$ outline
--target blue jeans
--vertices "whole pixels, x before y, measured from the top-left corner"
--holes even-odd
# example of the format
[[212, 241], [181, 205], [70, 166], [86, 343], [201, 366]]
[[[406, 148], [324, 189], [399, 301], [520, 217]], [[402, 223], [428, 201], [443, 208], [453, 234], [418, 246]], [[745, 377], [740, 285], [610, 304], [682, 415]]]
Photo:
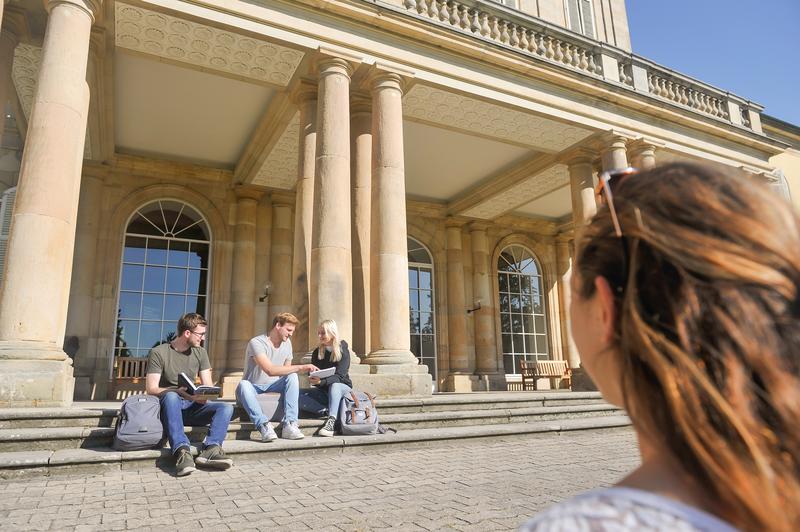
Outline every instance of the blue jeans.
[[342, 383], [334, 383], [327, 387], [314, 387], [302, 390], [301, 399], [302, 410], [317, 413], [321, 412], [326, 407], [328, 411], [328, 415], [337, 418], [341, 398], [352, 390], [352, 388]]
[[269, 392], [280, 393], [284, 408], [284, 423], [294, 422], [298, 421], [298, 407], [299, 385], [297, 374], [293, 373], [282, 377], [272, 384], [254, 384], [245, 380], [241, 380], [236, 390], [236, 396], [239, 402], [244, 408], [257, 428], [270, 421], [263, 413], [256, 395]]
[[183, 399], [178, 393], [170, 391], [164, 394], [160, 399], [162, 418], [162, 423], [166, 431], [173, 454], [181, 447], [188, 449], [190, 445], [189, 440], [184, 431], [184, 426], [209, 426], [209, 430], [205, 440], [205, 447], [216, 445], [221, 446], [225, 439], [227, 431], [233, 412], [233, 406], [228, 403], [212, 401], [202, 404]]

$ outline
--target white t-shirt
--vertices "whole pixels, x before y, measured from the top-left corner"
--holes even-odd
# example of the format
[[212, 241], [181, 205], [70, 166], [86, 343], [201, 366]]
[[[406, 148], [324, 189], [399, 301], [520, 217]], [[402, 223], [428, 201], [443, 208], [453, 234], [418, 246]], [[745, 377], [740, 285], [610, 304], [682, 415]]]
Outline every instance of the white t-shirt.
[[568, 531], [572, 532], [593, 531], [666, 531], [689, 532], [703, 531], [714, 532], [734, 532], [738, 530], [728, 523], [706, 512], [674, 500], [652, 493], [632, 488], [612, 487], [588, 491], [558, 504], [551, 506], [520, 526], [519, 532], [549, 532]]
[[278, 348], [275, 348], [268, 335], [260, 335], [253, 338], [249, 341], [246, 349], [244, 365], [245, 369], [243, 379], [255, 384], [265, 384], [269, 385], [277, 381], [280, 377], [267, 375], [258, 364], [254, 358], [254, 355], [265, 354], [272, 364], [280, 366], [284, 365], [286, 361], [292, 359], [293, 354], [291, 340], [284, 341]]

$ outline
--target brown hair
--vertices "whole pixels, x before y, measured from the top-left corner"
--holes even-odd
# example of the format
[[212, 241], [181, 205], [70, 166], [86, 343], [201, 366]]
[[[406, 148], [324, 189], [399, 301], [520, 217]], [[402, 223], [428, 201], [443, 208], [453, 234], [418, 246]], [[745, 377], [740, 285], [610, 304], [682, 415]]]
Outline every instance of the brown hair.
[[762, 185], [690, 164], [670, 164], [628, 178], [614, 190], [614, 201], [624, 237], [615, 237], [608, 209], [604, 206], [578, 236], [576, 252], [577, 292], [582, 299], [594, 295], [596, 276], [606, 277], [615, 294], [616, 316], [616, 345], [620, 360], [621, 386], [625, 405], [637, 430], [663, 446], [718, 502], [721, 515], [743, 529], [797, 530], [800, 525], [800, 223], [789, 205]]
[[278, 324], [282, 326], [286, 324], [287, 322], [296, 325], [300, 324], [298, 318], [292, 314], [287, 312], [277, 314], [273, 319], [272, 324], [273, 329]]
[[207, 322], [202, 315], [195, 313], [186, 313], [178, 320], [177, 327], [177, 332], [179, 337], [186, 331], [192, 331], [199, 325], [207, 326]]

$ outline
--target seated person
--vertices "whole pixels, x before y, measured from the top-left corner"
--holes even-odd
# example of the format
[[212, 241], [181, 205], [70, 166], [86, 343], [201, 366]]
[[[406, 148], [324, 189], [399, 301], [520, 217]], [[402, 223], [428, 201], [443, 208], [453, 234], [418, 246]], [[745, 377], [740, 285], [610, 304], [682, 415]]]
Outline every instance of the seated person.
[[352, 390], [352, 382], [349, 377], [350, 355], [347, 342], [339, 339], [338, 329], [334, 320], [324, 320], [319, 324], [318, 332], [319, 344], [312, 354], [312, 362], [321, 369], [335, 368], [335, 374], [322, 378], [310, 377], [308, 381], [316, 387], [303, 390], [301, 400], [304, 410], [319, 412], [326, 410], [328, 414], [325, 425], [316, 433], [320, 436], [328, 437], [333, 436], [341, 398]]
[[205, 445], [196, 460], [198, 465], [223, 470], [230, 468], [233, 462], [221, 450], [233, 412], [233, 405], [223, 402], [207, 401], [188, 394], [185, 387], [178, 387], [178, 375], [183, 372], [192, 380], [199, 374], [202, 385], [213, 386], [209, 356], [201, 345], [206, 335], [207, 323], [201, 314], [187, 312], [177, 323], [177, 335], [172, 341], [153, 348], [149, 351], [146, 375], [146, 393], [160, 397], [162, 418], [168, 437], [171, 450], [176, 459], [176, 472], [178, 476], [188, 475], [195, 470], [195, 461], [191, 454], [189, 441], [184, 431], [184, 426], [209, 426], [209, 432], [205, 439]]
[[245, 357], [245, 369], [243, 377], [236, 390], [236, 396], [261, 434], [262, 443], [273, 441], [278, 438], [274, 428], [263, 412], [257, 398], [258, 394], [270, 392], [280, 393], [284, 409], [281, 437], [285, 439], [300, 439], [304, 437], [298, 426], [298, 410], [299, 384], [297, 373], [313, 371], [317, 369], [313, 364], [293, 365], [292, 360], [293, 353], [290, 339], [299, 321], [292, 313], [282, 313], [275, 316], [271, 329], [268, 333], [254, 337], [247, 345]]

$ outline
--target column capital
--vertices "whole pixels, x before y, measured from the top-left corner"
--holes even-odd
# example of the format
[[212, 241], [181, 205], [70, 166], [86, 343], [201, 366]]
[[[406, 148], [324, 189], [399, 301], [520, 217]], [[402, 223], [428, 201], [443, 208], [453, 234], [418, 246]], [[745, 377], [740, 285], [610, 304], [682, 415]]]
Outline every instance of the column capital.
[[320, 77], [332, 74], [343, 74], [350, 78], [354, 72], [357, 66], [363, 63], [363, 57], [356, 55], [346, 50], [335, 48], [322, 46], [317, 49], [317, 57], [315, 65], [315, 69]]
[[8, 4], [4, 6], [2, 13], [2, 27], [0, 30], [0, 38], [10, 40], [15, 47], [19, 42], [29, 40], [31, 33], [26, 11], [14, 4]]
[[289, 97], [292, 103], [299, 106], [306, 102], [317, 100], [318, 96], [318, 84], [317, 80], [310, 78], [298, 78], [291, 86], [289, 90]]
[[44, 0], [44, 6], [49, 15], [54, 8], [61, 4], [68, 4], [83, 11], [88, 14], [94, 24], [96, 18], [96, 14], [99, 13], [102, 7], [103, 0]]
[[491, 225], [491, 223], [483, 221], [473, 221], [468, 224], [468, 229], [471, 233], [478, 232], [484, 232], [488, 231], [488, 230]]
[[626, 149], [628, 143], [637, 137], [633, 134], [628, 132], [617, 130], [611, 130], [601, 137], [602, 146], [602, 151], [605, 152], [614, 149]]
[[587, 147], [579, 147], [573, 150], [572, 150], [560, 157], [561, 161], [569, 166], [573, 166], [581, 164], [593, 164], [599, 159], [599, 153], [594, 149]]
[[351, 115], [362, 114], [367, 114], [372, 112], [372, 100], [371, 96], [368, 92], [355, 90], [351, 91], [350, 106]]
[[409, 83], [414, 77], [413, 71], [388, 65], [381, 63], [376, 63], [369, 73], [365, 80], [371, 91], [383, 89], [392, 89], [399, 90], [402, 94]]
[[444, 224], [446, 228], [458, 228], [460, 229], [466, 225], [467, 221], [463, 219], [455, 218], [449, 215], [445, 220], [445, 224]]
[[250, 199], [256, 201], [260, 200], [264, 193], [263, 189], [248, 185], [239, 185], [234, 188], [234, 190], [237, 200], [246, 199]]
[[627, 146], [628, 152], [634, 155], [636, 155], [646, 151], [653, 152], [665, 146], [665, 143], [652, 139], [644, 137], [640, 137], [629, 142]]

